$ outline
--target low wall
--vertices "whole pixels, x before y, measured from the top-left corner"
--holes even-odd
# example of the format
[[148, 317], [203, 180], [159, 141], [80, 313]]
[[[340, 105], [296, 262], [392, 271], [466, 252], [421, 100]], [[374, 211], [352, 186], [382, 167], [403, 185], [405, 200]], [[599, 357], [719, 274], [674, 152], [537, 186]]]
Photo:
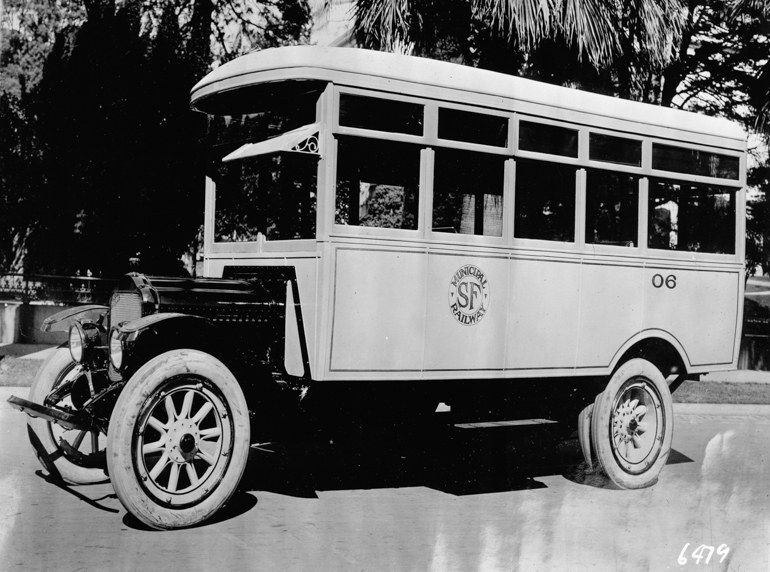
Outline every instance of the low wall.
[[67, 332], [41, 332], [40, 327], [46, 318], [69, 307], [64, 305], [49, 305], [27, 304], [12, 302], [0, 302], [0, 343], [60, 344], [67, 340]]

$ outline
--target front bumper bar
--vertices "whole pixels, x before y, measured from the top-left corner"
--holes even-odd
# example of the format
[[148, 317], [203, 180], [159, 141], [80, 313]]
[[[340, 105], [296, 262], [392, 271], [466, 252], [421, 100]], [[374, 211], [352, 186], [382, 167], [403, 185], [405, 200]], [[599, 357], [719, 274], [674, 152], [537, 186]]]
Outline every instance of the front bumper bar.
[[8, 398], [8, 403], [14, 408], [34, 418], [40, 418], [57, 424], [67, 429], [90, 431], [98, 429], [93, 424], [90, 419], [81, 415], [75, 413], [67, 412], [57, 408], [41, 405], [31, 401], [14, 396]]

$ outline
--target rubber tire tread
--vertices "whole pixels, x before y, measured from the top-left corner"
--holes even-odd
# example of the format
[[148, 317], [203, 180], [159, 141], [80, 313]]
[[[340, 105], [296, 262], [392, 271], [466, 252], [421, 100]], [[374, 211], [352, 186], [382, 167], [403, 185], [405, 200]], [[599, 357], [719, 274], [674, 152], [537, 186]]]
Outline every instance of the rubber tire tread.
[[[116, 403], [108, 428], [107, 459], [108, 469], [115, 492], [127, 511], [147, 526], [157, 529], [174, 529], [192, 526], [205, 521], [225, 505], [237, 488], [245, 469], [250, 448], [250, 431], [248, 406], [242, 390], [235, 377], [222, 362], [210, 355], [196, 350], [182, 349], [163, 353], [144, 364], [128, 381]], [[174, 376], [184, 374], [201, 375], [216, 385], [231, 410], [233, 425], [233, 449], [230, 453], [230, 463], [216, 489], [199, 504], [182, 509], [173, 509], [156, 504], [139, 483], [134, 468], [132, 450], [133, 434], [144, 404], [165, 381]]]
[[[674, 421], [672, 397], [663, 374], [649, 361], [639, 358], [634, 358], [621, 365], [612, 376], [605, 390], [597, 396], [594, 405], [591, 427], [591, 438], [599, 466], [615, 485], [627, 489], [637, 489], [649, 487], [657, 481], [660, 473], [667, 462], [673, 439]], [[644, 377], [656, 389], [660, 397], [663, 414], [664, 431], [661, 449], [656, 459], [645, 472], [635, 475], [629, 474], [621, 468], [614, 456], [609, 431], [613, 403], [617, 393], [626, 381], [634, 377]]]

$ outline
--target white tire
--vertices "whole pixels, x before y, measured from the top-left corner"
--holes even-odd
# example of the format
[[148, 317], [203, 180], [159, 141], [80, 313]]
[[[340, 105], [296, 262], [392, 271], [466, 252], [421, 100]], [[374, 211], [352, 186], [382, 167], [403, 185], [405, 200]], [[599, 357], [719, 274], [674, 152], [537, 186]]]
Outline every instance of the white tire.
[[591, 438], [596, 456], [601, 468], [614, 483], [622, 488], [633, 489], [643, 488], [654, 484], [667, 461], [673, 441], [673, 408], [671, 395], [665, 379], [660, 371], [651, 363], [643, 359], [635, 358], [623, 364], [612, 376], [605, 390], [596, 399], [592, 413], [591, 428]]
[[[72, 485], [92, 484], [109, 480], [103, 468], [106, 443], [106, 436], [95, 431], [67, 430], [44, 419], [27, 417], [28, 435], [36, 455], [43, 466], [53, 477]], [[57, 405], [73, 407], [69, 391], [63, 391], [55, 403], [45, 401], [53, 391], [83, 374], [80, 366], [73, 361], [68, 348], [61, 347], [55, 349], [43, 363], [36, 374], [30, 389], [28, 400], [41, 405]], [[62, 447], [62, 440], [67, 443], [69, 451]]]
[[115, 406], [108, 430], [107, 459], [109, 473], [117, 496], [130, 513], [148, 526], [159, 529], [170, 529], [191, 526], [207, 520], [229, 500], [239, 483], [245, 468], [250, 448], [249, 412], [243, 392], [236, 379], [221, 361], [200, 351], [184, 349], [167, 352], [149, 361], [134, 374], [124, 388]]

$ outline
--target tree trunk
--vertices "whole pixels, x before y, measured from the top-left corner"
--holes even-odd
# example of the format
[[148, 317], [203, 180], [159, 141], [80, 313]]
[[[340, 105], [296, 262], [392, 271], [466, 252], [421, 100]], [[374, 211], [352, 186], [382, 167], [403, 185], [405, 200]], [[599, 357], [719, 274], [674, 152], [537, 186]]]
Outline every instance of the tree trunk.
[[674, 54], [673, 62], [665, 71], [663, 75], [663, 84], [661, 92], [661, 105], [665, 107], [671, 107], [674, 97], [676, 96], [678, 87], [685, 78], [687, 67], [684, 62], [689, 57], [688, 52], [695, 29], [695, 12], [699, 7], [706, 9], [699, 0], [690, 0], [688, 3], [687, 25], [683, 31], [681, 40], [678, 49], [678, 54]]
[[190, 54], [193, 67], [193, 72], [198, 79], [208, 72], [212, 57], [211, 46], [211, 32], [213, 13], [213, 4], [212, 0], [195, 0], [191, 22], [191, 31], [187, 46], [188, 52]]

